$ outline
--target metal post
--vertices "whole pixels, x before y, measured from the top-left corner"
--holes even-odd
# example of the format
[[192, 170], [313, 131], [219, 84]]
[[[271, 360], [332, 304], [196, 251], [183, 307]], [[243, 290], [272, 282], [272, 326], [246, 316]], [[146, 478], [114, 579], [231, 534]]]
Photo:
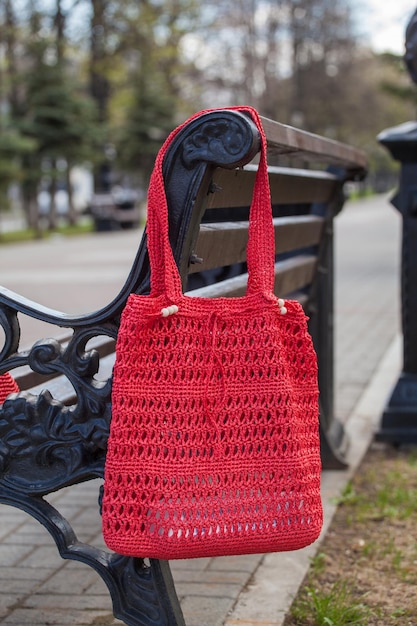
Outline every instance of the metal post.
[[[403, 345], [403, 369], [382, 416], [381, 426], [376, 436], [377, 440], [390, 442], [395, 444], [406, 443], [417, 443], [417, 122], [409, 122], [382, 132], [378, 137], [379, 142], [389, 150], [393, 158], [401, 163], [401, 171], [398, 191], [391, 202], [402, 215], [403, 223], [401, 270], [401, 294]], [[406, 32], [406, 50], [405, 61], [412, 79], [417, 83], [417, 10], [411, 19]]]
[[316, 278], [311, 290], [307, 311], [309, 318], [309, 329], [311, 333], [317, 354], [318, 362], [320, 397], [320, 422], [321, 454], [323, 469], [345, 469], [347, 465], [345, 457], [349, 442], [343, 425], [334, 413], [334, 217], [342, 210], [344, 202], [343, 186], [346, 173], [335, 168], [328, 168], [332, 173], [337, 175], [340, 181], [337, 191], [331, 201], [325, 204], [313, 204], [312, 213], [323, 217], [325, 221], [324, 232], [319, 253], [318, 265]]

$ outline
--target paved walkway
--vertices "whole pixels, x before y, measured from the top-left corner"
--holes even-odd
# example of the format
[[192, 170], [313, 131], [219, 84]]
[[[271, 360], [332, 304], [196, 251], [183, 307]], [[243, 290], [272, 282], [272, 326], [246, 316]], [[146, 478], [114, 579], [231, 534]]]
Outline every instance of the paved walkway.
[[[323, 489], [326, 528], [330, 521], [334, 507], [332, 503], [365, 452], [388, 393], [396, 378], [400, 364], [399, 323], [399, 279], [400, 219], [384, 197], [347, 204], [336, 225], [336, 411], [352, 434], [350, 451], [351, 469], [347, 472], [323, 472]], [[15, 509], [0, 505], [0, 624], [56, 626], [75, 624], [81, 626], [122, 624], [113, 618], [106, 587], [95, 572], [83, 564], [61, 560], [50, 537], [40, 525]], [[187, 626], [258, 626], [279, 626], [316, 549], [316, 545], [294, 553], [193, 560], [174, 562], [172, 567]], [[81, 312], [98, 308], [119, 291], [135, 253], [138, 237], [137, 231], [117, 234], [102, 234], [68, 241], [60, 239], [11, 247], [0, 247], [0, 283], [28, 297], [39, 299], [45, 304], [72, 312]], [[102, 545], [99, 516], [96, 508], [97, 486], [95, 481], [56, 493], [50, 498], [72, 523], [80, 539]], [[40, 334], [39, 322], [24, 324], [24, 337], [28, 342]]]

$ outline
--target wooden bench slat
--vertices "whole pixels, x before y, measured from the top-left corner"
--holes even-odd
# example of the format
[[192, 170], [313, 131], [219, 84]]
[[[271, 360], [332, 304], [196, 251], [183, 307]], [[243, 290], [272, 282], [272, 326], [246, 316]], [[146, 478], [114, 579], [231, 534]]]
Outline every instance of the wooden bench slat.
[[[295, 204], [307, 202], [328, 202], [334, 193], [337, 180], [335, 176], [327, 172], [312, 171], [292, 168], [269, 167], [270, 179], [271, 199], [273, 204]], [[213, 181], [216, 186], [216, 192], [209, 195], [207, 202], [207, 209], [238, 207], [250, 205], [256, 173], [256, 166], [249, 165], [242, 169], [229, 170], [219, 168], [214, 172]]]
[[366, 154], [362, 151], [337, 141], [329, 139], [262, 117], [262, 123], [266, 134], [269, 154], [274, 154], [294, 156], [310, 161], [339, 164], [350, 169], [353, 177], [366, 175], [368, 160]]
[[[203, 259], [202, 263], [190, 265], [190, 273], [226, 266], [246, 261], [246, 249], [248, 237], [248, 221], [222, 222], [210, 224], [201, 224], [195, 251], [196, 256]], [[317, 216], [303, 215], [279, 218], [274, 218], [276, 253], [282, 253], [318, 244], [321, 236], [323, 225], [323, 219]]]
[[[314, 273], [317, 261], [317, 256], [304, 254], [280, 262], [276, 264], [275, 275], [275, 292], [281, 296], [285, 296], [303, 288], [311, 283]], [[240, 297], [244, 295], [246, 291], [248, 274], [247, 273], [219, 282], [215, 284], [193, 290], [186, 294], [192, 297], [206, 297], [210, 298], [219, 297]]]
[[285, 296], [303, 288], [311, 285], [316, 267], [317, 263], [317, 257], [313, 255], [309, 255], [305, 254], [283, 261], [276, 265], [274, 291], [277, 295]]

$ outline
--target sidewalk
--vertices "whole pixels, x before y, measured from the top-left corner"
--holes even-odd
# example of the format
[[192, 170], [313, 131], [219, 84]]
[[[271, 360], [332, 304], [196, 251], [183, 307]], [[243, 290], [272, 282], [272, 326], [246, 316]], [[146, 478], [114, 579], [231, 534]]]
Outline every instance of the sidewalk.
[[[344, 472], [323, 472], [323, 493], [326, 529], [334, 511], [333, 499], [344, 486], [365, 452], [389, 392], [395, 382], [401, 364], [399, 332], [399, 278], [400, 218], [383, 197], [347, 205], [336, 223], [336, 405], [338, 417], [344, 421], [351, 436], [349, 453], [350, 469]], [[122, 624], [113, 618], [110, 600], [105, 585], [94, 571], [80, 563], [64, 561], [59, 557], [52, 539], [38, 523], [19, 511], [1, 505], [0, 510], [0, 624], [56, 626], [75, 624], [81, 626]], [[310, 558], [317, 548], [317, 544], [293, 553], [179, 561], [171, 564], [187, 626], [279, 626], [305, 574]], [[94, 481], [54, 494], [50, 499], [70, 519], [80, 539], [101, 545], [100, 521], [96, 505], [98, 484]], [[123, 248], [128, 240], [134, 245], [135, 234], [123, 235]], [[115, 254], [117, 235], [113, 235], [112, 247]], [[68, 292], [70, 277], [68, 273], [66, 277]], [[106, 275], [101, 260], [101, 273]]]

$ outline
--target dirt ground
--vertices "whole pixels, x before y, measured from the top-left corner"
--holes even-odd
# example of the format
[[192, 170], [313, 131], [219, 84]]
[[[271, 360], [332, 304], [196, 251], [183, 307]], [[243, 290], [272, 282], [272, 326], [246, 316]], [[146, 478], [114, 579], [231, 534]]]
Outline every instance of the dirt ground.
[[[336, 626], [354, 624], [361, 626], [417, 626], [417, 448], [397, 449], [379, 444], [373, 444], [351, 483], [346, 488], [340, 500], [334, 519], [317, 555], [313, 560], [309, 572], [285, 622], [285, 626]], [[341, 584], [348, 593], [348, 605], [361, 605], [365, 611], [361, 617], [347, 619], [340, 606], [339, 619], [336, 606], [334, 613], [326, 615], [327, 608], [321, 612], [314, 605], [326, 603], [319, 598], [328, 599]], [[333, 604], [341, 602], [340, 598], [333, 598]]]

